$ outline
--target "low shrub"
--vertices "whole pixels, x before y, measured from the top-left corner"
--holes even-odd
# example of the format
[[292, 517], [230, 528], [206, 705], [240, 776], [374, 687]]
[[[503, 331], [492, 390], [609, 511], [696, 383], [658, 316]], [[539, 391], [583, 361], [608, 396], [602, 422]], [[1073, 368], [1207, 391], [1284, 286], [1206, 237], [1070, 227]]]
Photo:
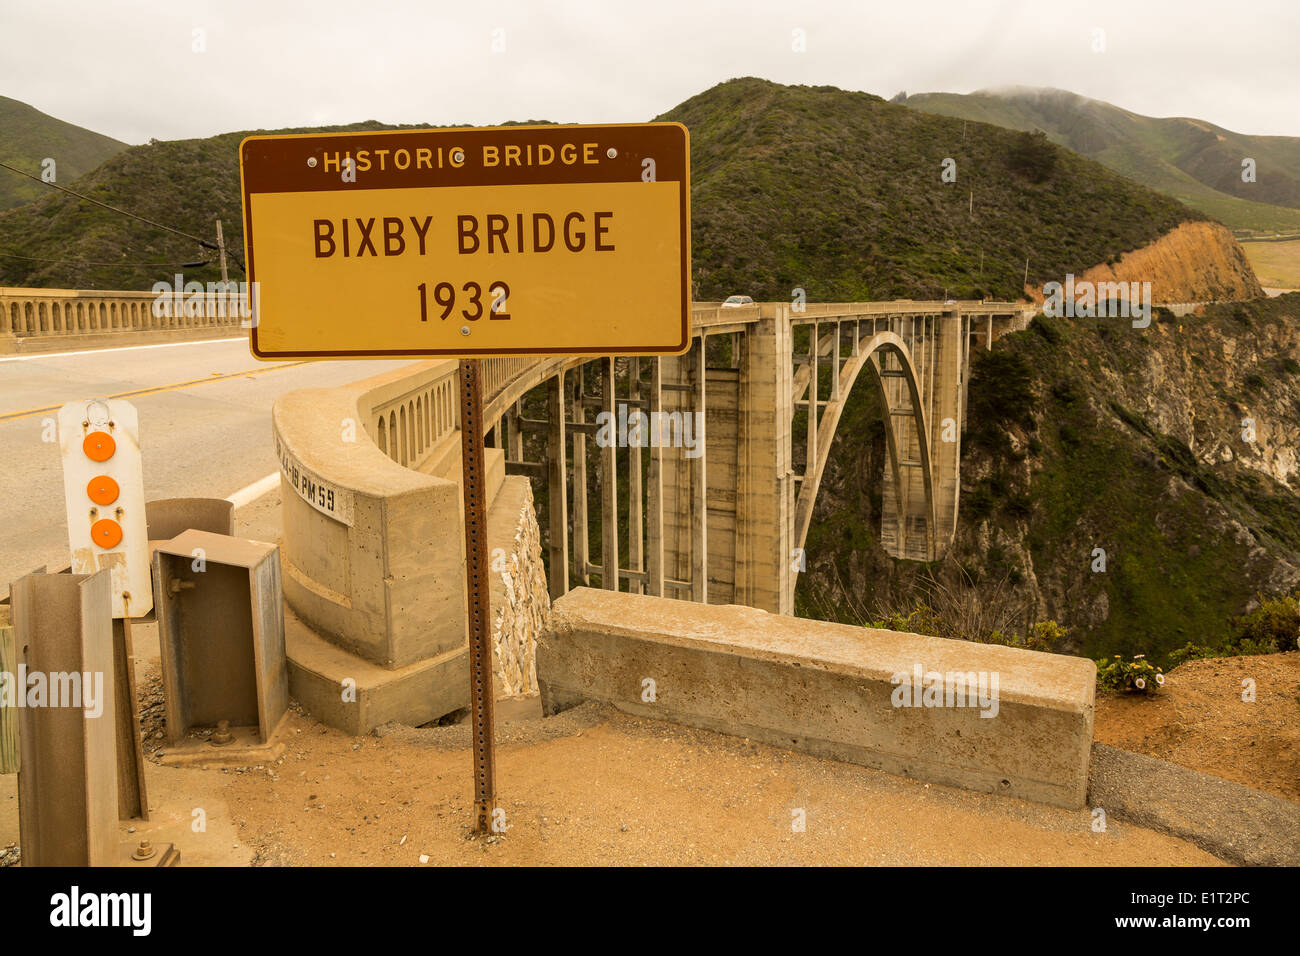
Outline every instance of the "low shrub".
[[1102, 689], [1113, 690], [1120, 690], [1151, 695], [1164, 684], [1165, 679], [1162, 669], [1150, 663], [1143, 654], [1138, 654], [1126, 662], [1121, 655], [1115, 655], [1114, 658], [1097, 660], [1097, 686]]

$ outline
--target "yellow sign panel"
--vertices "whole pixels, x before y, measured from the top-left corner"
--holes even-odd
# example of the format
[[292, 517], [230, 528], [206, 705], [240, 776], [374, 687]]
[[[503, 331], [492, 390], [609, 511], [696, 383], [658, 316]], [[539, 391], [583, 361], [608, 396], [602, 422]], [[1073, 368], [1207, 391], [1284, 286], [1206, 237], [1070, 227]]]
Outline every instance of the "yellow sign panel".
[[595, 354], [659, 354], [684, 352], [689, 343], [689, 147], [686, 129], [678, 124], [659, 123], [616, 126], [522, 127], [247, 138], [241, 146], [246, 255], [255, 302], [251, 345], [258, 358], [424, 355]]

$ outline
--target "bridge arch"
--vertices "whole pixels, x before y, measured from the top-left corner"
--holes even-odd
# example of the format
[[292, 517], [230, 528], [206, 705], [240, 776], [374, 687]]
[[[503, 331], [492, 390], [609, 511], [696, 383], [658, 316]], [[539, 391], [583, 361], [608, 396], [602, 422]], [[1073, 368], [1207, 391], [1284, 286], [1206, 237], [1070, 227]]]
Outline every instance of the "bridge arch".
[[[902, 540], [906, 512], [902, 498], [904, 461], [891, 417], [900, 412], [909, 417], [916, 433], [925, 500], [927, 547], [933, 551], [936, 525], [930, 425], [917, 368], [907, 341], [893, 331], [880, 331], [859, 346], [858, 354], [849, 357], [838, 372], [837, 399], [828, 402], [818, 422], [815, 460], [810, 461], [796, 501], [793, 545], [802, 551], [813, 516], [813, 509], [838, 425], [847, 400], [862, 371], [868, 371], [884, 415], [888, 466], [892, 473], [892, 486], [897, 499], [895, 518], [899, 523], [898, 536]], [[910, 403], [909, 408], [901, 408], [890, 398], [882, 371], [896, 371], [904, 383]], [[897, 362], [897, 369], [884, 368], [882, 362], [888, 357]]]

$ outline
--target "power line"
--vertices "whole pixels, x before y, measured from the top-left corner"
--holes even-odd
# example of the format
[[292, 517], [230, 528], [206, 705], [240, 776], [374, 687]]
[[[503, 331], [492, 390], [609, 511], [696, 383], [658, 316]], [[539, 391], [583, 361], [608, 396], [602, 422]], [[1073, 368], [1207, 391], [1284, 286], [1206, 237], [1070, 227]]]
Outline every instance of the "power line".
[[0, 161], [0, 166], [18, 174], [69, 194], [75, 197], [137, 220], [165, 230], [197, 242], [203, 247], [216, 250], [216, 244], [209, 241], [137, 215], [92, 198], [85, 196], [52, 182], [47, 182], [39, 177], [4, 163]]
[[68, 259], [27, 256], [4, 252], [0, 252], [0, 256], [4, 257], [35, 261], [63, 263], [73, 263], [87, 265], [101, 265], [108, 266], [112, 265], [133, 266], [186, 266], [194, 268], [211, 264], [215, 260], [205, 260], [201, 262], [182, 263], [174, 261], [166, 262], [134, 262], [112, 261], [96, 261], [80, 259]]
[[[66, 193], [80, 199], [125, 216], [197, 242], [203, 248], [219, 251], [219, 246], [213, 242], [143, 217], [76, 192], [4, 163], [0, 161], [0, 166], [13, 172]], [[226, 254], [235, 260], [241, 270], [246, 272], [244, 265], [238, 256], [227, 249]], [[158, 263], [165, 265], [170, 263]]]

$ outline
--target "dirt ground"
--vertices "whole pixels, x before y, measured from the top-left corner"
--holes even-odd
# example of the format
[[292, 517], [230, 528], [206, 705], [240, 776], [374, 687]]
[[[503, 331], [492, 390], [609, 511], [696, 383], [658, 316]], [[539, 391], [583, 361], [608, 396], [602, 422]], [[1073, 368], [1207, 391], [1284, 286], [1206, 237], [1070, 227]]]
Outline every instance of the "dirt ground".
[[[1169, 673], [1163, 688], [1152, 696], [1115, 694], [1098, 696], [1093, 737], [1097, 742], [1141, 753], [1300, 802], [1300, 651], [1279, 654], [1189, 661]], [[1245, 679], [1255, 681], [1255, 702], [1242, 701]]]
[[[153, 819], [122, 839], [176, 843], [184, 865], [696, 865], [705, 864], [804, 865], [1216, 865], [1220, 861], [1187, 843], [1113, 820], [1104, 833], [1092, 833], [1090, 814], [913, 781], [705, 731], [630, 716], [591, 703], [551, 718], [504, 722], [498, 726], [497, 789], [507, 831], [485, 841], [468, 839], [473, 797], [467, 724], [427, 728], [390, 727], [357, 739], [317, 723], [294, 705], [282, 730], [286, 753], [271, 765], [232, 769], [163, 767], [150, 758], [146, 769]], [[157, 663], [144, 666], [141, 684], [146, 735], [154, 733], [160, 718]], [[0, 777], [0, 847], [18, 839], [13, 777]], [[162, 738], [150, 737], [145, 751], [157, 753]]]
[[[1216, 865], [1220, 861], [1187, 843], [1111, 819], [1105, 833], [1092, 833], [1090, 814], [913, 781], [714, 733], [633, 717], [592, 703], [552, 718], [499, 723], [497, 785], [506, 833], [483, 841], [468, 838], [472, 801], [468, 725], [387, 728], [357, 739], [318, 723], [294, 705], [283, 726], [284, 755], [269, 765], [175, 769], [157, 764], [161, 690], [156, 659], [140, 663], [151, 820], [121, 838], [176, 843], [184, 865], [823, 865]], [[1098, 702], [1096, 740], [1157, 756], [1295, 799], [1300, 778], [1300, 740], [1296, 712], [1300, 690], [1300, 653], [1194, 662], [1174, 671], [1161, 696], [1144, 700], [1107, 697]], [[0, 850], [17, 840], [16, 777], [0, 777]], [[1257, 681], [1257, 703], [1240, 703], [1240, 680], [1248, 675]]]

